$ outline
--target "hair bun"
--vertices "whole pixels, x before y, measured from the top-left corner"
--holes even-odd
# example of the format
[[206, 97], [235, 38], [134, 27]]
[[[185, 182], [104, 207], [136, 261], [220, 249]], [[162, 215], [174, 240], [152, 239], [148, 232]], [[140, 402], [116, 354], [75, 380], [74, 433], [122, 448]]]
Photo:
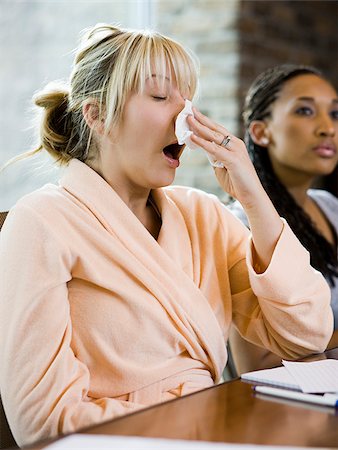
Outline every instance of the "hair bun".
[[38, 106], [47, 109], [52, 109], [57, 108], [64, 104], [67, 105], [69, 96], [69, 90], [63, 85], [53, 83], [47, 85], [43, 90], [37, 93], [34, 97], [34, 103]]
[[71, 158], [69, 153], [69, 149], [73, 144], [72, 140], [73, 130], [72, 115], [68, 107], [69, 91], [66, 86], [59, 83], [50, 83], [41, 91], [34, 96], [34, 103], [43, 109], [40, 131], [41, 143], [40, 147], [48, 151], [60, 164], [67, 163]]

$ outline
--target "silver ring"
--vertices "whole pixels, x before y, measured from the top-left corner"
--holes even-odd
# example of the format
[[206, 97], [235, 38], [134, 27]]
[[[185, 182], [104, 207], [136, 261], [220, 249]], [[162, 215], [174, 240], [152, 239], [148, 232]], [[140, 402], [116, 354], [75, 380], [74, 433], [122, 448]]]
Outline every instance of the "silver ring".
[[230, 141], [231, 139], [229, 135], [225, 137], [224, 137], [221, 143], [220, 142], [220, 146], [226, 147]]

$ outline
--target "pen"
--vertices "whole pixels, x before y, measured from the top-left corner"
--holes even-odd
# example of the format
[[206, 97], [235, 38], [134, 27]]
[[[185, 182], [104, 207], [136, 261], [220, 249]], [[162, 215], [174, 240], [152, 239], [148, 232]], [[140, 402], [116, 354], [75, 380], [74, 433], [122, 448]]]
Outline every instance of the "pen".
[[255, 386], [254, 389], [255, 392], [276, 397], [288, 399], [315, 404], [336, 407], [334, 408], [338, 408], [338, 402], [337, 397], [333, 396], [323, 396], [312, 394], [308, 394], [300, 392], [287, 390], [288, 389], [282, 389], [264, 386]]

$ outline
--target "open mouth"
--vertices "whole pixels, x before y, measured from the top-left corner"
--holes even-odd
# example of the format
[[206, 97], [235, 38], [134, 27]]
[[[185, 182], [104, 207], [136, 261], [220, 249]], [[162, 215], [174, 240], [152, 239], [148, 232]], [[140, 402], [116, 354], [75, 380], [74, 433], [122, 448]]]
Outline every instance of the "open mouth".
[[181, 155], [186, 144], [180, 145], [178, 143], [174, 143], [167, 146], [163, 149], [163, 153], [164, 153], [166, 157], [175, 160], [179, 160], [179, 158]]

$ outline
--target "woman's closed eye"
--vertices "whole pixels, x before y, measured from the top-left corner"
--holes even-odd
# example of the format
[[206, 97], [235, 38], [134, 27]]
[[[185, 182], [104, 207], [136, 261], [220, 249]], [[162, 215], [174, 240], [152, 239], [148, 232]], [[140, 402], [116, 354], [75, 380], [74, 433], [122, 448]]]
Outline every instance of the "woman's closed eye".
[[152, 96], [155, 100], [159, 101], [163, 101], [167, 99], [167, 96], [162, 96], [154, 95]]

